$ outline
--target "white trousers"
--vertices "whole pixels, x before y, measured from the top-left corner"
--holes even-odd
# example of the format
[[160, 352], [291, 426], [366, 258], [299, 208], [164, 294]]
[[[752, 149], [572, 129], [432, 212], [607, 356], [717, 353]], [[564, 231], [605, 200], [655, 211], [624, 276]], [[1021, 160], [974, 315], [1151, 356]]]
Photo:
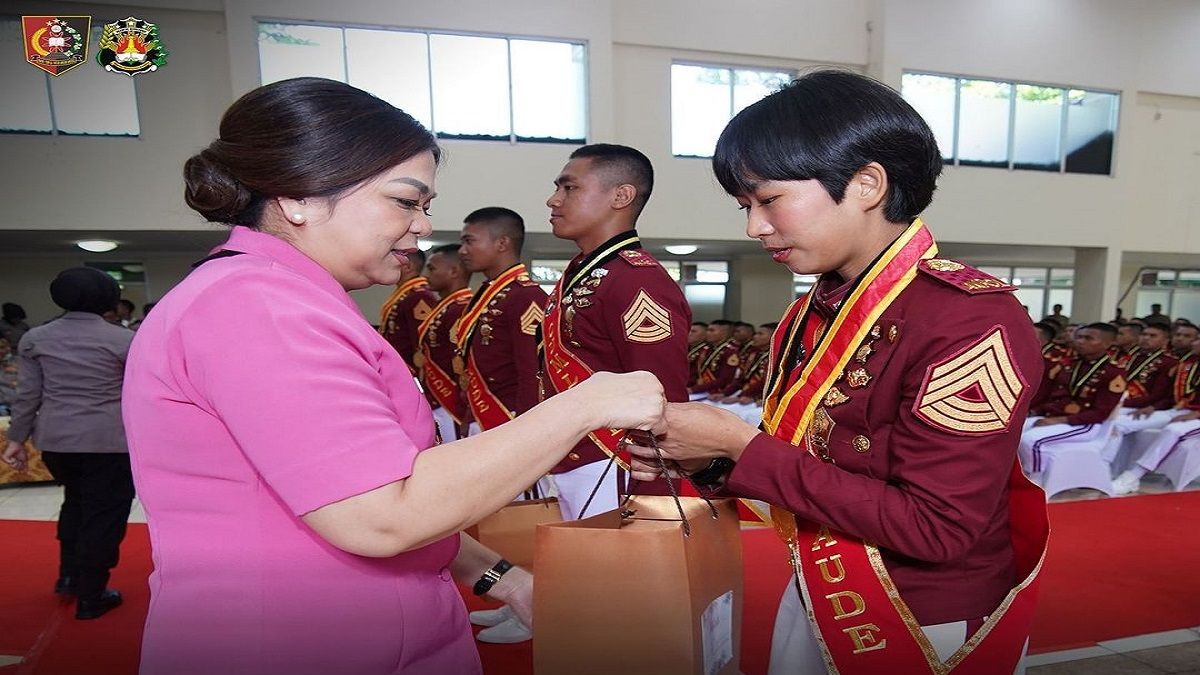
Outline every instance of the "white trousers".
[[[779, 607], [773, 632], [769, 668], [769, 675], [807, 675], [828, 672], [819, 646], [813, 634], [812, 627], [800, 598], [799, 592], [793, 581], [785, 588]], [[922, 631], [929, 640], [940, 659], [944, 662], [968, 640], [966, 620], [922, 627]], [[1023, 675], [1025, 671], [1023, 655], [1013, 675]]]
[[449, 412], [443, 407], [439, 407], [433, 410], [433, 416], [439, 433], [443, 443], [453, 442], [456, 438], [456, 432], [453, 418]]
[[[618, 478], [618, 467], [614, 462], [605, 475], [605, 469], [610, 463], [608, 459], [587, 464], [567, 472], [547, 475], [539, 484], [543, 487], [543, 492], [556, 494], [564, 521], [579, 520], [581, 511], [594, 489], [595, 494], [582, 517], [586, 517], [617, 509], [620, 501]], [[597, 488], [597, 484], [601, 479], [604, 473], [603, 483]]]
[[[1137, 460], [1137, 465], [1143, 468], [1148, 472], [1154, 472], [1165, 458], [1184, 440], [1200, 438], [1200, 420], [1190, 420], [1186, 421], [1166, 424], [1159, 433], [1153, 442]], [[1177, 415], [1184, 414], [1180, 411], [1172, 411]]]
[[[1079, 448], [1081, 444], [1092, 444], [1107, 437], [1110, 427], [1108, 423], [1081, 425], [1059, 424], [1037, 427], [1032, 424], [1043, 417], [1029, 417], [1024, 424], [1019, 446], [1019, 457], [1026, 474], [1042, 473], [1053, 460], [1056, 453], [1065, 447]], [[1096, 451], [1100, 452], [1101, 448], [1097, 446]]]
[[1121, 408], [1117, 418], [1112, 422], [1110, 434], [1104, 444], [1102, 451], [1102, 458], [1111, 464], [1117, 457], [1121, 449], [1122, 442], [1127, 435], [1149, 429], [1160, 429], [1168, 424], [1173, 418], [1181, 413], [1177, 410], [1157, 410], [1143, 417], [1135, 418], [1133, 414], [1136, 410], [1132, 408]]

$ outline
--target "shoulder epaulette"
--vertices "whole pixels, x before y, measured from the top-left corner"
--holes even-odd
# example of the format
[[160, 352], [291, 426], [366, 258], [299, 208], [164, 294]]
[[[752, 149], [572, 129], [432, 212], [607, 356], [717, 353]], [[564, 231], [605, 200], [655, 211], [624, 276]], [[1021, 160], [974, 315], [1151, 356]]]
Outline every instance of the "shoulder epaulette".
[[918, 269], [925, 274], [941, 282], [954, 287], [969, 294], [978, 294], [1015, 291], [1016, 287], [979, 270], [956, 261], [938, 258], [922, 259], [918, 264]]
[[624, 260], [631, 265], [640, 267], [643, 266], [657, 266], [659, 263], [652, 255], [643, 249], [629, 249], [620, 252], [619, 256]]
[[538, 283], [532, 279], [529, 275], [525, 274], [521, 274], [515, 279], [516, 283], [523, 287], [538, 286]]

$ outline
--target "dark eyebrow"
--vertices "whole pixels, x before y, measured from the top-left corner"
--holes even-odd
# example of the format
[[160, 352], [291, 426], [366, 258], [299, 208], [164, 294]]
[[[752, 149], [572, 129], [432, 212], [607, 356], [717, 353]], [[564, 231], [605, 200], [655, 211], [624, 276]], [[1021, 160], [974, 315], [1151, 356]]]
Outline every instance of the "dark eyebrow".
[[557, 186], [567, 182], [576, 182], [575, 178], [569, 174], [564, 173], [554, 180], [553, 184]]
[[[423, 182], [417, 179], [409, 177], [399, 177], [388, 182], [400, 182], [415, 187], [420, 191], [422, 195], [427, 195], [431, 193], [431, 188]], [[430, 198], [436, 197], [436, 194], [432, 194]]]

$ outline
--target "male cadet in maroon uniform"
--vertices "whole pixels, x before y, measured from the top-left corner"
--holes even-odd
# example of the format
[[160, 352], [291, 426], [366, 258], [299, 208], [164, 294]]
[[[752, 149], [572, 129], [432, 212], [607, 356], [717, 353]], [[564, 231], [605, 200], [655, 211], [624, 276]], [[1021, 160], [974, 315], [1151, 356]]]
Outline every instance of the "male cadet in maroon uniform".
[[690, 386], [689, 391], [693, 400], [703, 399], [714, 393], [720, 392], [733, 382], [740, 362], [739, 345], [735, 344], [732, 337], [733, 323], [722, 318], [709, 323], [706, 338], [710, 348], [708, 353], [700, 363], [696, 385]]
[[473, 212], [464, 220], [459, 257], [468, 271], [484, 273], [486, 281], [475, 293], [452, 332], [452, 339], [456, 347], [455, 371], [466, 394], [470, 417], [483, 430], [493, 428], [536, 405], [538, 401], [538, 359], [535, 333], [542, 320], [547, 295], [529, 276], [520, 258], [525, 232], [523, 220], [515, 211], [501, 207], [484, 207]]
[[455, 348], [451, 338], [451, 330], [473, 296], [468, 284], [471, 275], [462, 264], [457, 245], [445, 245], [430, 250], [426, 269], [430, 288], [441, 298], [418, 328], [418, 345], [421, 356], [421, 380], [433, 408], [433, 413], [443, 440], [453, 441], [466, 420], [466, 401], [453, 368]]
[[1048, 371], [1030, 407], [1029, 416], [1024, 425], [1019, 451], [1025, 471], [1032, 475], [1044, 472], [1056, 453], [1065, 446], [1075, 447], [1105, 438], [1111, 426], [1107, 421], [1126, 390], [1125, 371], [1112, 363], [1108, 351], [1116, 337], [1116, 327], [1106, 323], [1091, 323], [1076, 330], [1075, 349], [1078, 357], [1072, 364], [1055, 366]]
[[688, 335], [689, 388], [695, 384], [697, 380], [701, 363], [711, 348], [706, 339], [708, 324], [704, 322], [694, 321], [691, 325]]
[[380, 332], [407, 363], [414, 376], [419, 370], [417, 351], [417, 328], [437, 302], [437, 297], [428, 287], [428, 281], [421, 273], [425, 263], [425, 254], [419, 250], [407, 255], [408, 263], [398, 284], [381, 309]]
[[1113, 363], [1122, 368], [1127, 368], [1130, 362], [1140, 350], [1140, 339], [1143, 328], [1142, 324], [1128, 323], [1117, 327], [1117, 338], [1110, 350]]
[[710, 395], [710, 403], [730, 410], [750, 424], [759, 424], [762, 416], [762, 401], [770, 350], [770, 341], [777, 323], [773, 322], [757, 327], [740, 357], [741, 363], [734, 383], [728, 386], [722, 395]]
[[[1170, 325], [1154, 321], [1144, 328], [1138, 327], [1139, 343], [1136, 349], [1123, 351], [1131, 355], [1125, 363], [1124, 367], [1128, 393], [1109, 434], [1103, 439], [1096, 441], [1102, 449], [1101, 454], [1106, 461], [1112, 462], [1116, 457], [1125, 436], [1136, 431], [1165, 427], [1178, 414], [1172, 410], [1175, 405], [1174, 382], [1179, 360], [1169, 352]], [[1127, 326], [1121, 326], [1119, 330], [1124, 330]]]
[[732, 334], [733, 341], [738, 347], [739, 360], [745, 360], [746, 356], [754, 349], [752, 346], [752, 339], [756, 330], [753, 324], [741, 321], [734, 322]]
[[[659, 378], [668, 401], [688, 400], [688, 335], [691, 322], [691, 311], [680, 289], [655, 258], [645, 251], [635, 230], [637, 219], [648, 201], [653, 187], [653, 168], [648, 158], [636, 149], [620, 145], [594, 144], [576, 149], [554, 182], [556, 189], [547, 201], [554, 236], [575, 242], [580, 251], [567, 268], [551, 296], [542, 330], [545, 393], [563, 392], [597, 371], [624, 372], [647, 370]], [[603, 482], [587, 509], [588, 516], [617, 509], [624, 475], [608, 465], [625, 433], [621, 430], [597, 429], [579, 443], [551, 473], [564, 519], [576, 519], [603, 474]], [[638, 494], [668, 494], [668, 486], [662, 479], [629, 487]]]

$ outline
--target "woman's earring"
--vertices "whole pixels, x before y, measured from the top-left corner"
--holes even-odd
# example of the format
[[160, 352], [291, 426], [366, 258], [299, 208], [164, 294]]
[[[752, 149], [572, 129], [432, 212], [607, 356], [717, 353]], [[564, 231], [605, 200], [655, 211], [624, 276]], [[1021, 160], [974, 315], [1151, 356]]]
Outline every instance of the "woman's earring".
[[305, 216], [301, 213], [292, 213], [292, 221], [297, 224], [303, 223], [305, 220]]

